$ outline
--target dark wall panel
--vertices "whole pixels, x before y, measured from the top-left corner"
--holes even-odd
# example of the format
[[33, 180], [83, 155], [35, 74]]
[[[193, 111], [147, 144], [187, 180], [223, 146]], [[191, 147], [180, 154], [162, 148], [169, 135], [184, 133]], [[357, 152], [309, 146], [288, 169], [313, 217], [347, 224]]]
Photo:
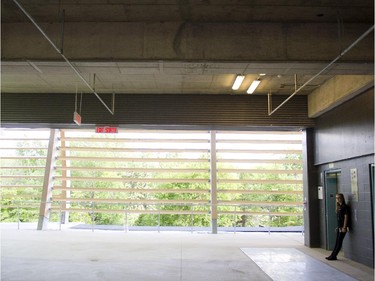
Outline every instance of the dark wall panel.
[[374, 152], [374, 87], [359, 96], [345, 103], [341, 106], [323, 115], [316, 120], [316, 143], [319, 144], [316, 148], [315, 153], [315, 163], [320, 164], [332, 162], [359, 156], [371, 154]]
[[[351, 229], [344, 241], [343, 251], [346, 257], [353, 260], [369, 266], [373, 266], [374, 259], [373, 228], [371, 204], [370, 177], [370, 164], [374, 163], [374, 91], [372, 89], [351, 100], [318, 118], [316, 121], [315, 134], [315, 161], [318, 172], [316, 176], [318, 184], [324, 186], [324, 172], [330, 170], [341, 170], [341, 182], [338, 191], [344, 195], [351, 210]], [[316, 207], [319, 211], [321, 247], [325, 248], [326, 244], [325, 233], [325, 201], [319, 199]], [[358, 180], [358, 201], [352, 194], [351, 169], [357, 168]], [[317, 186], [311, 186], [311, 188], [317, 192]]]
[[[84, 94], [82, 105], [82, 123], [87, 125], [104, 124], [110, 124], [123, 126], [134, 125], [154, 125], [165, 126], [174, 125], [178, 126], [193, 125], [204, 126], [211, 128], [223, 126], [266, 127], [289, 127], [298, 128], [313, 127], [315, 121], [307, 116], [307, 96], [296, 96], [287, 103], [272, 116], [268, 116], [268, 105], [266, 96], [246, 95], [176, 95], [169, 94], [163, 95], [116, 95], [115, 102], [115, 114], [111, 115], [93, 94]], [[75, 95], [69, 94], [57, 94], [53, 95], [37, 94], [2, 94], [1, 117], [3, 126], [14, 126], [18, 124], [47, 124], [51, 127], [65, 127], [74, 126], [73, 119], [73, 114], [75, 107]], [[275, 96], [272, 101], [275, 107], [285, 100], [285, 96]], [[107, 105], [111, 108], [111, 95], [101, 95]]]
[[[374, 162], [374, 155], [371, 155], [333, 163], [333, 167], [328, 164], [319, 166], [319, 172], [324, 175], [324, 171], [335, 169], [341, 171], [341, 183], [338, 192], [343, 193], [348, 205], [350, 206], [350, 232], [346, 235], [343, 246], [343, 250], [345, 257], [368, 266], [373, 267], [374, 259], [374, 246], [372, 236], [373, 228], [372, 223], [372, 219], [370, 181], [370, 164]], [[321, 234], [321, 247], [325, 248], [326, 241], [325, 234], [325, 207], [324, 200], [319, 200], [319, 211]], [[350, 172], [351, 168], [357, 168], [358, 176], [358, 200], [354, 199], [352, 194]]]

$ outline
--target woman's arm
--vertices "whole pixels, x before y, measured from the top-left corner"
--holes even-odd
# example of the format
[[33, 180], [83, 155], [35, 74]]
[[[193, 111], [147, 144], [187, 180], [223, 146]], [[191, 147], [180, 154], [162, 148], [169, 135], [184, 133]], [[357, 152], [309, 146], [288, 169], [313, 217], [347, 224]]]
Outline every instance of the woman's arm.
[[347, 232], [348, 217], [348, 214], [345, 214], [344, 217], [344, 223], [342, 228], [341, 229], [342, 232]]

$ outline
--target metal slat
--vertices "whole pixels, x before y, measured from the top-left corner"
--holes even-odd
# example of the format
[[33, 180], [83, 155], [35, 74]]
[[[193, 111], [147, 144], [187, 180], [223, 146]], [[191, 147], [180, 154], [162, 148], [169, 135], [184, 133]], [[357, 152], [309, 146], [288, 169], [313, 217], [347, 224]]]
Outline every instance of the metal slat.
[[221, 205], [231, 206], [229, 205], [238, 205], [242, 206], [246, 205], [263, 206], [294, 206], [299, 207], [303, 205], [303, 203], [301, 202], [277, 202], [257, 201], [250, 201], [242, 200], [238, 201], [234, 200], [219, 200], [218, 203], [219, 207]]
[[46, 156], [41, 156], [43, 157], [39, 156], [1, 156], [1, 159], [4, 160], [46, 160]]
[[234, 139], [221, 139], [217, 140], [217, 143], [233, 143], [256, 144], [281, 144], [279, 143], [286, 144], [302, 144], [302, 141], [298, 140], [272, 140], [266, 139], [258, 140]]
[[121, 148], [93, 147], [60, 147], [59, 149], [63, 151], [89, 151], [102, 152], [100, 151], [106, 152], [110, 151], [111, 152], [162, 152], [160, 153], [167, 152], [188, 153], [208, 153], [211, 151], [208, 149], [164, 149], [142, 148]]
[[301, 180], [248, 180], [230, 179], [218, 179], [217, 181], [219, 184], [224, 183], [242, 183], [261, 184], [303, 184], [303, 181]]
[[205, 139], [169, 139], [147, 138], [143, 138], [145, 139], [137, 138], [94, 138], [74, 137], [67, 137], [63, 138], [59, 139], [66, 142], [76, 141], [91, 142], [119, 142], [117, 143], [125, 142], [146, 143], [209, 143], [209, 140]]
[[209, 173], [209, 169], [189, 169], [175, 168], [171, 169], [157, 168], [120, 168], [98, 167], [71, 167], [73, 166], [65, 167], [58, 166], [57, 165], [56, 170], [60, 170], [81, 171], [111, 171], [116, 172], [120, 171], [125, 172], [131, 171], [140, 172], [145, 172], [166, 173], [174, 172], [179, 173], [187, 173], [192, 172], [205, 173]]
[[[142, 210], [126, 209], [115, 209], [103, 210], [94, 209], [94, 213], [104, 213], [123, 214], [127, 213], [138, 214], [156, 214], [187, 215], [208, 215], [209, 213], [208, 211], [190, 210], [183, 211], [177, 210], [164, 210], [146, 209]], [[92, 213], [93, 209], [67, 208], [64, 208], [52, 207], [51, 210], [56, 211], [64, 211], [75, 212]]]
[[57, 160], [86, 161], [90, 160], [95, 161], [116, 162], [209, 162], [209, 159], [199, 159], [179, 158], [131, 158], [109, 157], [104, 158], [98, 157], [78, 157], [74, 156], [64, 157], [59, 156], [58, 155]]
[[175, 183], [209, 183], [209, 179], [185, 179], [163, 178], [110, 178], [88, 177], [71, 177], [55, 176], [54, 179], [57, 180], [83, 181], [102, 181], [109, 182], [107, 181], [114, 182], [147, 182], [166, 183], [172, 182]]
[[45, 169], [45, 166], [1, 166], [2, 171], [3, 170], [8, 169], [13, 169], [11, 170], [16, 169]]
[[265, 149], [263, 150], [245, 149], [217, 149], [217, 153], [240, 153], [259, 154], [296, 154], [300, 155], [301, 154], [301, 150], [269, 150]]
[[217, 161], [221, 163], [271, 163], [271, 164], [275, 163], [284, 164], [302, 164], [302, 162], [301, 160], [291, 159], [218, 159]]
[[0, 147], [0, 150], [46, 150], [49, 148], [41, 147]]
[[3, 137], [2, 136], [1, 141], [28, 141], [26, 142], [31, 141], [46, 141], [46, 142], [50, 139], [46, 138], [15, 138]]
[[43, 187], [44, 186], [34, 186], [26, 185], [28, 186], [14, 185], [0, 185], [0, 189], [5, 189], [9, 188], [10, 189], [28, 189], [26, 188], [39, 189]]
[[237, 190], [239, 189], [231, 190], [220, 190], [219, 188], [218, 192], [221, 193], [231, 193], [250, 194], [267, 194], [271, 195], [276, 194], [295, 194], [302, 195], [303, 193], [303, 191], [283, 191], [265, 190]]
[[54, 185], [53, 190], [57, 191], [62, 190], [68, 190], [74, 192], [74, 191], [93, 192], [121, 192], [142, 193], [182, 193], [199, 194], [197, 193], [204, 194], [209, 194], [210, 191], [207, 189], [161, 189], [139, 188], [106, 188], [89, 188], [65, 187], [55, 186]]
[[219, 213], [221, 214], [232, 215], [249, 215], [249, 216], [253, 215], [257, 215], [276, 216], [303, 216], [303, 213], [297, 212], [299, 213], [283, 212], [252, 212], [240, 211], [236, 212], [232, 211], [223, 211]]
[[54, 200], [55, 203], [62, 202], [84, 202], [88, 203], [86, 202], [92, 203], [90, 202], [99, 203], [115, 203], [122, 204], [126, 203], [131, 204], [164, 204], [168, 205], [173, 204], [180, 204], [184, 205], [193, 204], [208, 204], [210, 200], [201, 200], [197, 199], [191, 200], [174, 200], [168, 199], [170, 200], [144, 199], [145, 200], [139, 199], [109, 199], [87, 198], [61, 198], [57, 200]]
[[45, 177], [42, 175], [38, 176], [28, 175], [1, 175], [1, 178], [6, 179], [17, 179], [22, 178], [22, 179], [26, 177], [32, 179], [30, 178], [35, 179], [42, 179]]
[[283, 170], [265, 169], [217, 169], [218, 172], [225, 173], [247, 173], [266, 174], [303, 174], [303, 171], [299, 170]]

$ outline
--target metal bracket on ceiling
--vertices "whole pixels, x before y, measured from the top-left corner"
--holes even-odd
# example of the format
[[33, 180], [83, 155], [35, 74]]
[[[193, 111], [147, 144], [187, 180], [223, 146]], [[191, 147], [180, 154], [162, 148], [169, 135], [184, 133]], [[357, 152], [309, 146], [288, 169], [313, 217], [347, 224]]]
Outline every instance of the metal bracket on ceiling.
[[[69, 60], [62, 52], [62, 48], [61, 51], [56, 45], [48, 36], [44, 31], [36, 22], [17, 0], [13, 0], [13, 1], [19, 8], [29, 19], [47, 40], [52, 46], [68, 64], [76, 74], [84, 83], [98, 99], [111, 114], [114, 115], [114, 111], [109, 108], [106, 104], [100, 97], [98, 94], [89, 83], [79, 72], [79, 71]], [[113, 104], [112, 107], [114, 106]]]
[[270, 116], [270, 112], [272, 111], [272, 95], [271, 90], [270, 90], [267, 96], [268, 98], [268, 113]]
[[113, 115], [115, 111], [115, 93], [112, 93], [112, 110], [113, 114], [112, 112]]
[[[272, 95], [271, 90], [270, 90], [267, 96], [268, 96], [268, 115], [269, 115], [273, 114], [272, 107]], [[296, 93], [297, 89], [297, 74], [294, 74], [294, 86], [295, 90], [294, 90]]]
[[60, 46], [61, 44], [60, 49], [62, 55], [63, 53], [64, 38], [65, 24], [65, 9], [63, 9], [61, 15], [61, 33]]
[[[362, 34], [362, 35], [343, 51], [333, 60], [325, 67], [306, 82], [300, 87], [295, 86], [295, 91], [285, 100], [278, 106], [273, 110], [272, 109], [272, 102], [271, 97], [269, 94], [268, 101], [268, 114], [269, 116], [276, 112], [279, 109], [295, 95], [312, 81], [317, 77], [320, 75], [330, 67], [338, 60], [342, 57], [358, 43], [374, 30], [374, 25], [372, 25], [369, 29]], [[271, 101], [271, 105], [270, 107], [270, 103]]]

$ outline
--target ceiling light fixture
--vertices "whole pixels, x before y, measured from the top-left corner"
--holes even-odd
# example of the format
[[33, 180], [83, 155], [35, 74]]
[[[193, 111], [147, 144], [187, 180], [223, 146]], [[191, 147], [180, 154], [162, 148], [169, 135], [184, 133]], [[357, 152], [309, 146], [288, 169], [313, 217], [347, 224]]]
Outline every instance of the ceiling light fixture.
[[257, 79], [255, 80], [254, 80], [250, 86], [247, 91], [248, 95], [249, 94], [255, 93], [254, 92], [259, 85], [261, 81], [262, 80]]
[[233, 90], [238, 90], [242, 83], [245, 77], [244, 75], [237, 75], [237, 76], [233, 84], [232, 89]]

